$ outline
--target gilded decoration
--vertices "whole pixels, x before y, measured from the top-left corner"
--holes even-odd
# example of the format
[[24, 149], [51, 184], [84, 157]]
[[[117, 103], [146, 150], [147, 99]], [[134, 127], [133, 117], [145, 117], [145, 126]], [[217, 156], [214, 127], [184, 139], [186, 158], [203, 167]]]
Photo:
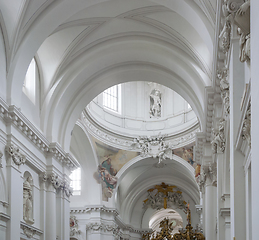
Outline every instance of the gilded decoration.
[[181, 229], [180, 228], [179, 233], [175, 233], [172, 237], [172, 233], [173, 229], [172, 223], [169, 223], [169, 219], [165, 218], [161, 221], [159, 226], [162, 230], [157, 233], [147, 233], [142, 235], [142, 240], [192, 240], [205, 240], [205, 238], [203, 234], [198, 230], [197, 229], [193, 230], [193, 228], [191, 224], [191, 212], [189, 208], [189, 203], [186, 210], [187, 216], [187, 224], [185, 229]]
[[163, 181], [161, 185], [155, 185], [155, 187], [150, 189], [147, 191], [148, 195], [147, 200], [146, 198], [143, 202], [143, 208], [152, 207], [150, 208], [156, 209], [158, 210], [163, 208], [167, 209], [168, 207], [175, 206], [180, 209], [186, 210], [186, 201], [184, 201], [181, 190], [175, 186], [166, 185]]

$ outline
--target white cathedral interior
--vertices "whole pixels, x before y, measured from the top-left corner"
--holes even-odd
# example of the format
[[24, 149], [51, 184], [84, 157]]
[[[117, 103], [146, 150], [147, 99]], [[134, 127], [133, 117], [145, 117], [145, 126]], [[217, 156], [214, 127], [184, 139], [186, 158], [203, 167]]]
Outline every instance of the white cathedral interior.
[[259, 161], [255, 151], [259, 146], [259, 126], [257, 119], [259, 112], [259, 0], [0, 0], [0, 240], [7, 240], [141, 240], [258, 240], [259, 212]]

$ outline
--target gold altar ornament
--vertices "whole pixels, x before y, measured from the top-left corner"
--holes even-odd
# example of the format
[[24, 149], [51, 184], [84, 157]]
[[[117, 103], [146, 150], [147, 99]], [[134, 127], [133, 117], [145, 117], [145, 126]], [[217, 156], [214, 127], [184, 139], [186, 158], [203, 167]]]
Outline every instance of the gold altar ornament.
[[179, 233], [175, 233], [173, 236], [171, 234], [173, 230], [172, 224], [174, 223], [169, 224], [169, 219], [165, 218], [161, 221], [159, 226], [162, 230], [155, 235], [154, 232], [145, 234], [142, 235], [142, 240], [205, 240], [205, 238], [203, 234], [197, 230], [193, 231], [193, 227], [191, 225], [191, 212], [189, 208], [189, 204], [188, 203], [187, 212], [187, 224], [185, 229], [183, 229], [179, 230]]

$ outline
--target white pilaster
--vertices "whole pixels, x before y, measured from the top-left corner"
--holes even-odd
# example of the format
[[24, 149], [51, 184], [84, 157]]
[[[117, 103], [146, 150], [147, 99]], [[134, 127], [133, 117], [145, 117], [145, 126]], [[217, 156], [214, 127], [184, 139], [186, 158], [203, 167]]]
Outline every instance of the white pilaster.
[[251, 206], [252, 210], [252, 240], [258, 240], [258, 224], [259, 206], [258, 202], [259, 196], [258, 186], [259, 180], [259, 176], [258, 172], [259, 166], [258, 155], [256, 150], [259, 149], [259, 126], [258, 122], [259, 112], [258, 108], [259, 102], [259, 83], [258, 79], [259, 73], [259, 69], [258, 65], [259, 61], [259, 43], [258, 45], [259, 33], [259, 1], [255, 0], [251, 0], [251, 95], [252, 101], [251, 131], [252, 138], [251, 145], [252, 143], [251, 161], [251, 182], [252, 202]]
[[47, 186], [46, 197], [46, 225], [46, 233], [45, 231], [46, 240], [49, 239], [56, 239], [56, 190], [51, 182], [48, 182]]
[[246, 227], [245, 221], [246, 217], [245, 204], [245, 181], [243, 164], [244, 162], [244, 157], [240, 152], [236, 150], [236, 140], [238, 132], [238, 128], [241, 120], [241, 113], [240, 106], [243, 93], [245, 80], [244, 79], [244, 64], [239, 61], [239, 38], [233, 38], [232, 51], [229, 70], [230, 74], [229, 76], [230, 90], [230, 190], [231, 212], [231, 238], [229, 239], [241, 240], [245, 239], [246, 235]]

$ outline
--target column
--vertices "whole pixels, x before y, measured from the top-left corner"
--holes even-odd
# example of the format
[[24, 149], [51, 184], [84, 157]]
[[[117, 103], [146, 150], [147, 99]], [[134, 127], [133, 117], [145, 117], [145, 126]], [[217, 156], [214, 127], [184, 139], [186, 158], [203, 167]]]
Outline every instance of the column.
[[21, 175], [20, 166], [26, 162], [25, 156], [20, 153], [18, 148], [11, 144], [6, 145], [7, 161], [6, 167], [7, 173], [8, 192], [9, 196], [9, 205], [8, 212], [10, 219], [7, 225], [7, 240], [20, 239], [20, 222], [23, 218], [23, 179]]
[[216, 240], [216, 229], [217, 207], [217, 189], [216, 184], [217, 174], [216, 163], [210, 163], [207, 165], [203, 165], [202, 173], [205, 181], [204, 208], [204, 227], [205, 235], [206, 239], [212, 240]]
[[69, 239], [70, 233], [70, 226], [69, 222], [70, 216], [70, 204], [69, 197], [71, 196], [72, 192], [69, 185], [69, 177], [65, 175], [65, 180], [62, 182], [59, 190], [57, 196], [57, 235], [58, 235], [60, 239]]
[[224, 239], [225, 227], [225, 220], [221, 215], [221, 209], [224, 208], [224, 204], [222, 201], [221, 197], [223, 194], [223, 186], [224, 176], [223, 178], [224, 170], [223, 166], [224, 164], [224, 154], [222, 153], [217, 155], [217, 240], [221, 240]]
[[258, 202], [259, 196], [258, 186], [259, 180], [259, 173], [258, 175], [259, 166], [258, 155], [256, 150], [259, 149], [259, 126], [258, 122], [259, 112], [259, 83], [258, 79], [259, 73], [259, 69], [258, 65], [259, 61], [259, 46], [258, 42], [259, 38], [259, 13], [258, 15], [259, 9], [259, 1], [255, 0], [251, 0], [251, 19], [250, 17], [251, 25], [251, 96], [252, 102], [251, 109], [252, 107], [251, 126], [251, 138], [252, 136], [251, 144], [252, 148], [251, 157], [251, 187], [252, 201], [251, 205], [252, 211], [252, 240], [258, 240], [258, 224], [259, 206]]
[[46, 213], [45, 224], [46, 228], [45, 237], [46, 240], [52, 239], [55, 240], [56, 238], [56, 220], [57, 222], [56, 215], [56, 191], [57, 185], [58, 187], [57, 180], [55, 174], [54, 175], [53, 173], [48, 176], [47, 186], [46, 197]]
[[[232, 51], [229, 70], [230, 99], [230, 133], [229, 131], [230, 139], [230, 189], [231, 223], [231, 239], [242, 240], [246, 238], [246, 225], [245, 221], [246, 217], [245, 204], [245, 181], [243, 164], [244, 162], [244, 157], [241, 152], [236, 150], [236, 141], [239, 127], [241, 120], [241, 114], [240, 105], [244, 90], [244, 64], [240, 62], [239, 57], [239, 37], [234, 37], [232, 41]], [[235, 34], [236, 30], [234, 29], [233, 33]]]
[[41, 214], [40, 218], [41, 224], [40, 222], [41, 229], [43, 232], [44, 233], [42, 237], [43, 239], [41, 240], [47, 240], [46, 237], [45, 232], [46, 234], [46, 220], [45, 222], [46, 214], [46, 200], [47, 182], [47, 175], [45, 171], [44, 173], [40, 174], [40, 208], [40, 214]]

